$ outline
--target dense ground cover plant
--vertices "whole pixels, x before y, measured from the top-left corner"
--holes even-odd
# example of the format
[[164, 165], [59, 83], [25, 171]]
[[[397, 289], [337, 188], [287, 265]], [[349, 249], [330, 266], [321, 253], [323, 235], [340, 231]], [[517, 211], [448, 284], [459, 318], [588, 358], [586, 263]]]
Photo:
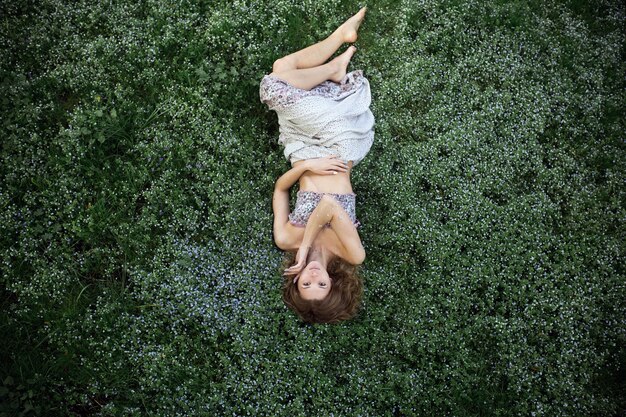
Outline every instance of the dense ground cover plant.
[[624, 414], [625, 353], [624, 220], [624, 7], [621, 2], [379, 1], [370, 4], [350, 69], [363, 68], [372, 86], [376, 136], [372, 151], [353, 174], [367, 260], [363, 267], [365, 298], [359, 318], [336, 326], [302, 325], [280, 302], [280, 251], [271, 244], [271, 191], [275, 180], [287, 167], [279, 147], [277, 118], [258, 101], [258, 83], [276, 58], [323, 38], [360, 5], [335, 1], [209, 2], [153, 2], [21, 1], [1, 4], [2, 144], [0, 155], [0, 258], [2, 309], [0, 415], [249, 415], [382, 416], [443, 415], [606, 416]]

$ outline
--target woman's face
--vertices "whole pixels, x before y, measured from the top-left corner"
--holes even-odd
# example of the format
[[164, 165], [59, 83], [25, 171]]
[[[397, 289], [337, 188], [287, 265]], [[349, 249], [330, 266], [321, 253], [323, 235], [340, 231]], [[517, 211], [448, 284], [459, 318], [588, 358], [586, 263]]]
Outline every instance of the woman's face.
[[321, 299], [325, 298], [328, 294], [332, 285], [332, 281], [322, 264], [316, 261], [311, 261], [300, 274], [297, 283], [299, 293], [302, 298], [306, 300]]

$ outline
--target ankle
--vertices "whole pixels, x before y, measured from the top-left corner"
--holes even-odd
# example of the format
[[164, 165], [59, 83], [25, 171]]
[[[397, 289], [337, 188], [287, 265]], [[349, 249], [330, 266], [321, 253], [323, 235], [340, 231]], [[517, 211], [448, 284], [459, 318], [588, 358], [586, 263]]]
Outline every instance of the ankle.
[[340, 27], [336, 29], [335, 30], [328, 38], [332, 40], [338, 45], [337, 48], [343, 44], [345, 42], [343, 32]]
[[332, 79], [336, 78], [338, 74], [342, 71], [342, 66], [338, 63], [336, 59], [334, 59], [323, 65], [326, 67], [327, 73], [327, 79]]

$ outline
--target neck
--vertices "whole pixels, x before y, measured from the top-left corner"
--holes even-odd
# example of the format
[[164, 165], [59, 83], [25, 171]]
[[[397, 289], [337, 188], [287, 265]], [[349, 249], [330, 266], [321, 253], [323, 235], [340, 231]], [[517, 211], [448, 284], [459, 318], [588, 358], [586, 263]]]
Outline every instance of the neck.
[[320, 262], [326, 269], [329, 262], [333, 259], [333, 253], [323, 246], [319, 245], [315, 245], [310, 248], [308, 255], [308, 262], [315, 261]]

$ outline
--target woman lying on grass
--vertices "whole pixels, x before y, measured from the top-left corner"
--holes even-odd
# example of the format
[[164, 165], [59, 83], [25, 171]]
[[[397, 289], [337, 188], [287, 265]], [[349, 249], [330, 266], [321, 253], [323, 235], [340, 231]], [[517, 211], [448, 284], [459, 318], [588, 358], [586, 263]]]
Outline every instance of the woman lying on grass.
[[[329, 62], [324, 62], [345, 42], [356, 42], [358, 29], [366, 12], [365, 6], [322, 41], [274, 61], [272, 73], [263, 77], [260, 87], [260, 100], [278, 113], [280, 128], [279, 142], [285, 147], [284, 154], [293, 167], [276, 181], [273, 199], [274, 222], [273, 227], [275, 244], [286, 252], [285, 266], [294, 264], [284, 271], [283, 301], [306, 322], [332, 323], [351, 318], [355, 315], [362, 296], [362, 284], [355, 268], [365, 260], [365, 252], [356, 228], [360, 225], [355, 216], [355, 199], [350, 180], [350, 170], [366, 156], [373, 142], [374, 117], [369, 108], [371, 99], [369, 85], [361, 70], [347, 72], [347, 67], [356, 48], [351, 45], [346, 51]], [[289, 190], [297, 181], [299, 186], [294, 212], [289, 212]]]

